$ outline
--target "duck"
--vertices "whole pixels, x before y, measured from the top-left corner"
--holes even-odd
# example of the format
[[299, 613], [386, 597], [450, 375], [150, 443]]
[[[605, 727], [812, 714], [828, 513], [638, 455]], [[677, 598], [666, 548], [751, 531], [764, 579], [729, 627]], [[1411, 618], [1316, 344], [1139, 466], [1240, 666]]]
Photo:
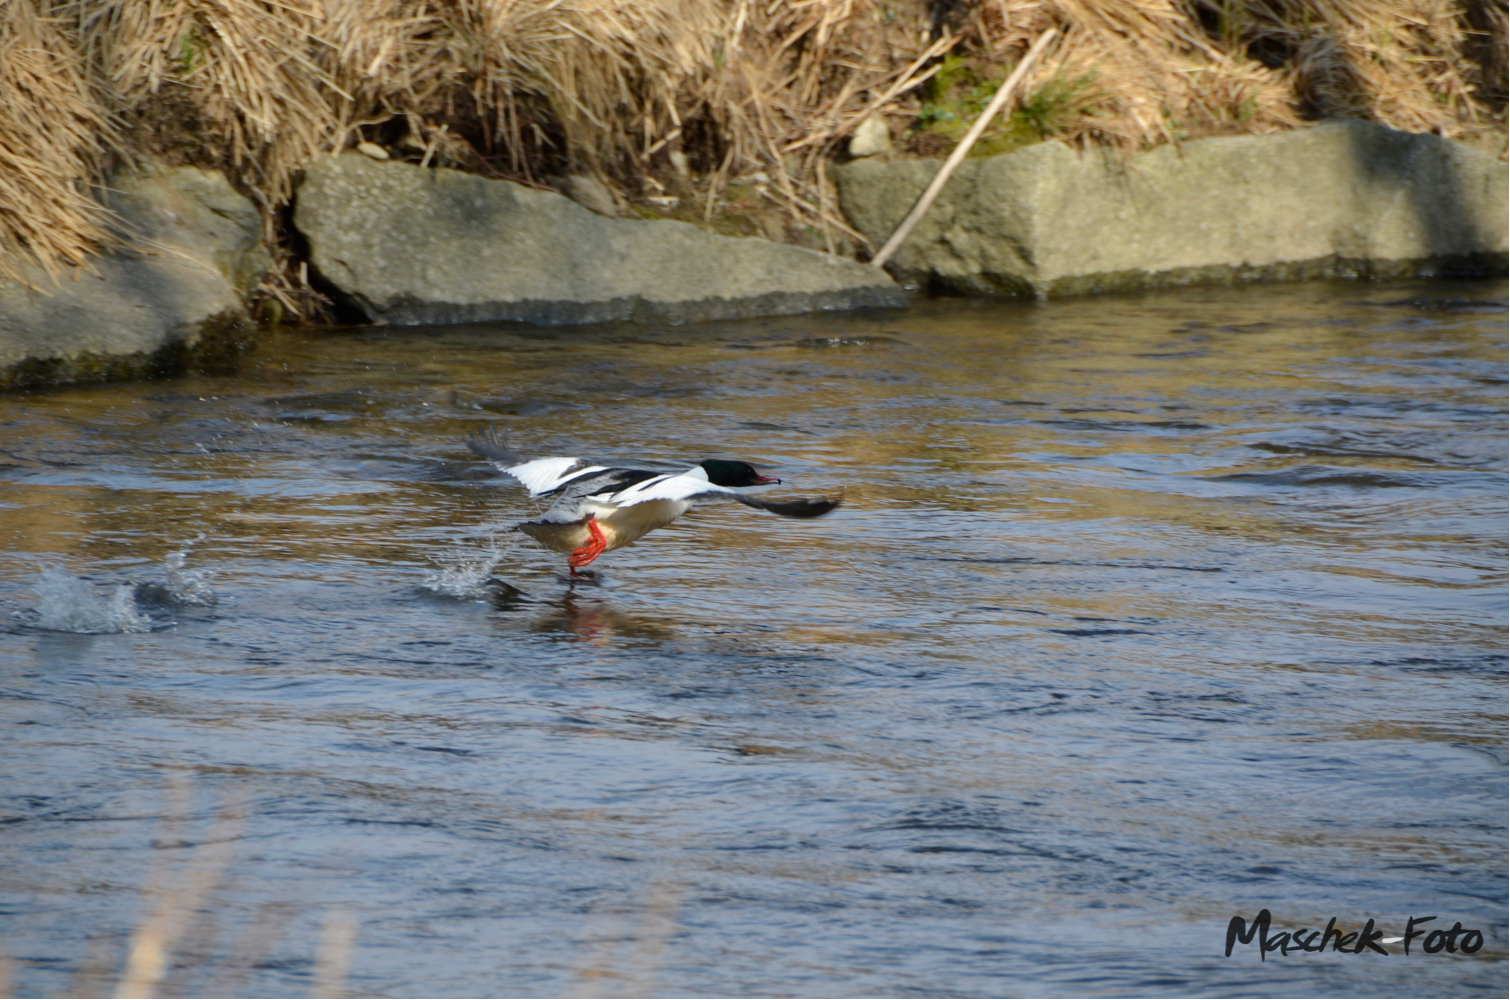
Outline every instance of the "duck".
[[553, 503], [538, 520], [519, 523], [515, 528], [548, 548], [568, 554], [567, 563], [573, 577], [603, 554], [628, 545], [654, 530], [668, 525], [699, 502], [730, 501], [788, 518], [808, 519], [824, 516], [841, 505], [840, 498], [806, 498], [770, 500], [740, 491], [746, 488], [781, 484], [781, 479], [760, 474], [749, 462], [709, 458], [682, 472], [669, 473], [635, 468], [610, 467], [574, 457], [553, 456], [530, 459], [513, 450], [494, 424], [474, 431], [465, 441], [469, 449], [524, 486], [532, 497], [555, 496]]

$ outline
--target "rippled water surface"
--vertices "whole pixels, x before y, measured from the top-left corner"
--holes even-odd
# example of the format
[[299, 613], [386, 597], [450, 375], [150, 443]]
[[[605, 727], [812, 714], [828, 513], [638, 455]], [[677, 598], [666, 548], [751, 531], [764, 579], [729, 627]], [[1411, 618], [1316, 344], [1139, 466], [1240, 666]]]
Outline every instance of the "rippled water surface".
[[[18, 995], [110, 994], [132, 939], [152, 930], [172, 947], [160, 992], [303, 995], [338, 983], [350, 934], [348, 990], [377, 995], [1506, 995], [1505, 284], [1273, 285], [1025, 305], [941, 300], [894, 312], [683, 327], [373, 329], [280, 334], [240, 374], [0, 397], [0, 755], [0, 924]], [[597, 577], [572, 586], [560, 557], [505, 529], [540, 507], [460, 444], [479, 419], [506, 424], [520, 449], [673, 469], [707, 457], [743, 458], [788, 482], [771, 495], [845, 494], [841, 510], [816, 522], [710, 506], [596, 563]], [[1396, 936], [1412, 914], [1483, 930], [1479, 954], [1392, 955], [1222, 953], [1228, 919], [1266, 907], [1280, 929], [1375, 921]]]

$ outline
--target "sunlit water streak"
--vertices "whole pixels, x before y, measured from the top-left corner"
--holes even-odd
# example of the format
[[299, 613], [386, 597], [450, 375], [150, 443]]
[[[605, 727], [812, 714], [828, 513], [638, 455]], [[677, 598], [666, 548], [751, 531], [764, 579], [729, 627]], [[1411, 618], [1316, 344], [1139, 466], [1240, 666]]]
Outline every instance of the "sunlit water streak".
[[[1033, 306], [936, 300], [909, 311], [684, 327], [377, 329], [280, 335], [233, 379], [197, 378], [0, 397], [0, 659], [8, 737], [0, 747], [0, 919], [21, 995], [64, 994], [93, 961], [107, 989], [161, 860], [187, 858], [230, 795], [247, 810], [235, 853], [166, 992], [308, 993], [322, 921], [343, 906], [358, 923], [350, 988], [385, 995], [1503, 995], [1505, 991], [1505, 285], [1412, 283], [1204, 289]], [[561, 558], [501, 529], [539, 509], [459, 444], [477, 420], [503, 421], [525, 449], [679, 468], [705, 457], [744, 458], [788, 481], [791, 494], [845, 492], [840, 512], [812, 523], [710, 507], [599, 561], [597, 578], [572, 586]], [[1266, 906], [1284, 929], [1437, 913], [1485, 931], [1480, 955], [1222, 957], [1226, 920]], [[165, 826], [165, 775], [197, 775], [188, 818]]]

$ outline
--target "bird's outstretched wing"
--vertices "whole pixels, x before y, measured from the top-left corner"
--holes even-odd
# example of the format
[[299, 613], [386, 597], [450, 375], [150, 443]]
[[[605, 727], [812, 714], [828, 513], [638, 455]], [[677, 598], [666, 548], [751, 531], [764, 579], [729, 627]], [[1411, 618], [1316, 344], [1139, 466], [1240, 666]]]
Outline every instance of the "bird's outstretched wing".
[[802, 498], [786, 501], [773, 501], [736, 492], [733, 498], [744, 505], [763, 510], [785, 517], [800, 518], [812, 518], [822, 516], [829, 513], [840, 506], [842, 501], [837, 498]]
[[840, 499], [804, 498], [782, 501], [752, 496], [730, 488], [718, 486], [701, 479], [686, 475], [662, 475], [647, 479], [615, 493], [606, 499], [614, 505], [621, 507], [654, 500], [680, 501], [689, 504], [709, 501], [732, 500], [753, 508], [764, 510], [786, 517], [813, 518], [829, 513], [840, 505]]
[[507, 432], [501, 432], [496, 424], [481, 423], [466, 439], [467, 446], [477, 455], [501, 467], [522, 465], [528, 459], [509, 448]]
[[465, 440], [471, 450], [523, 484], [533, 497], [553, 492], [573, 480], [591, 473], [607, 471], [607, 467], [593, 464], [583, 459], [572, 457], [545, 457], [529, 460], [509, 447], [506, 434], [500, 434], [495, 424], [479, 428]]
[[576, 519], [576, 503], [590, 497], [621, 507], [656, 500], [691, 503], [728, 499], [785, 517], [810, 518], [825, 515], [841, 505], [839, 499], [801, 498], [790, 500], [769, 500], [710, 483], [698, 467], [683, 474], [664, 474], [640, 470], [612, 469], [573, 457], [546, 457], [529, 460], [509, 447], [506, 435], [500, 433], [495, 425], [482, 426], [465, 440], [471, 450], [523, 484], [534, 497], [566, 490], [556, 504]]

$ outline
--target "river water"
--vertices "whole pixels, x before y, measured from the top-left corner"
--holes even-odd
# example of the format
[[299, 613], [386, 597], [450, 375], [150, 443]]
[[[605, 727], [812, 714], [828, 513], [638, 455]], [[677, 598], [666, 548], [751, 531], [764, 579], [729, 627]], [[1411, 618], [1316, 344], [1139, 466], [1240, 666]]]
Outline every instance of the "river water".
[[[283, 331], [237, 374], [0, 397], [0, 926], [16, 996], [111, 995], [127, 962], [161, 995], [617, 996], [1506, 995], [1505, 283], [1280, 284], [1027, 304], [934, 299], [900, 311], [662, 328], [494, 326]], [[505, 529], [540, 507], [461, 446], [479, 420], [505, 424], [520, 450], [674, 469], [707, 457], [741, 458], [787, 481], [770, 495], [845, 495], [833, 516], [797, 522], [738, 507], [706, 507], [593, 565], [597, 576], [572, 584], [562, 558]], [[1229, 918], [1265, 908], [1279, 929], [1377, 926], [1397, 937], [1413, 915], [1482, 931], [1478, 953], [1338, 953], [1223, 952]]]

